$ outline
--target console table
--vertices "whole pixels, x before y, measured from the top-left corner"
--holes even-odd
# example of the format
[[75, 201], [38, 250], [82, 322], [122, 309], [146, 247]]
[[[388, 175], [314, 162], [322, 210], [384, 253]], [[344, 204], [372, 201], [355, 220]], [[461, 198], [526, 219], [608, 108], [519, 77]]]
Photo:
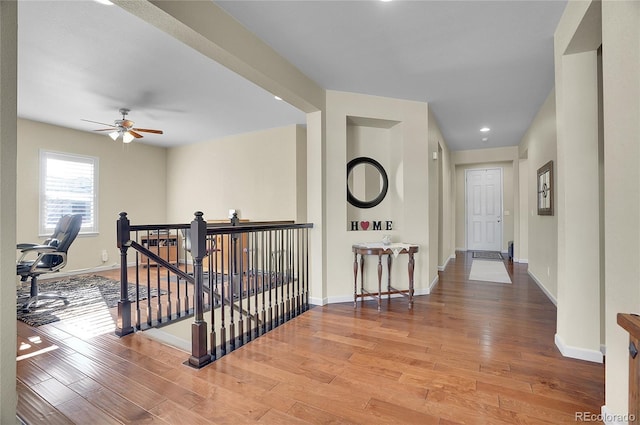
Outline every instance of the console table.
[[[415, 263], [414, 254], [418, 252], [418, 245], [399, 243], [394, 243], [386, 245], [381, 243], [369, 243], [365, 244], [357, 244], [352, 246], [352, 250], [354, 254], [354, 262], [353, 266], [354, 276], [354, 308], [357, 308], [357, 299], [369, 296], [376, 298], [379, 312], [381, 309], [381, 300], [383, 295], [387, 295], [389, 300], [392, 293], [401, 295], [408, 298], [409, 302], [408, 308], [412, 309], [413, 305], [414, 285], [414, 271]], [[391, 278], [392, 258], [402, 254], [408, 254], [408, 267], [409, 289], [403, 290], [396, 289], [391, 286]], [[373, 255], [378, 257], [377, 276], [378, 274], [378, 292], [374, 293], [367, 291], [364, 287], [364, 264], [366, 255]], [[386, 292], [382, 292], [382, 256], [387, 255], [388, 282]], [[358, 293], [357, 276], [358, 278], [358, 257], [359, 255], [360, 281], [360, 293]]]

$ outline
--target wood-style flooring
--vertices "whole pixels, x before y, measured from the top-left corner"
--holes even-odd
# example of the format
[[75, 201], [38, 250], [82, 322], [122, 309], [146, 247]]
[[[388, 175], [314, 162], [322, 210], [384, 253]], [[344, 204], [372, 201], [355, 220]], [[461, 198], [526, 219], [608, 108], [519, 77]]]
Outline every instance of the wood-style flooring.
[[604, 401], [604, 365], [563, 358], [554, 345], [556, 309], [526, 273], [526, 265], [506, 265], [514, 284], [474, 282], [467, 279], [472, 260], [469, 253], [459, 252], [446, 268], [432, 294], [416, 297], [413, 311], [408, 311], [405, 298], [383, 301], [381, 313], [369, 300], [354, 310], [352, 302], [316, 307], [199, 371], [183, 365], [189, 354], [154, 341], [141, 332], [119, 339], [111, 333], [90, 332], [85, 335], [63, 322], [32, 328], [18, 321], [18, 414], [27, 424], [109, 424], [134, 423], [183, 424], [235, 424], [256, 423], [279, 424], [388, 424], [576, 424], [576, 412], [599, 413]]

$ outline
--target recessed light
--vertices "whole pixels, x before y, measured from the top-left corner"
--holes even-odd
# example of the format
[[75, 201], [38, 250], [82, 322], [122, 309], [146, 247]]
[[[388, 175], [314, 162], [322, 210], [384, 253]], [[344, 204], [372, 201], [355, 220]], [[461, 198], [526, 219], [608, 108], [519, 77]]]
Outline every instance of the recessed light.
[[278, 96], [274, 96], [275, 99], [278, 100], [282, 100], [282, 98]]
[[114, 4], [111, 1], [107, 0], [93, 0], [101, 4], [110, 6]]
[[480, 132], [489, 132], [490, 130], [490, 128], [485, 126], [486, 127], [482, 127], [480, 130]]

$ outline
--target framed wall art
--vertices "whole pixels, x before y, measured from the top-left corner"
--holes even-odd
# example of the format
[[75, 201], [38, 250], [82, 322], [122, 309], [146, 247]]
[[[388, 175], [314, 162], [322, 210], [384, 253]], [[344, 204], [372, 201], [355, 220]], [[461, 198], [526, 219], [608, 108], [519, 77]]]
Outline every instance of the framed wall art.
[[550, 161], [537, 170], [537, 203], [538, 215], [554, 215], [554, 189], [553, 161]]

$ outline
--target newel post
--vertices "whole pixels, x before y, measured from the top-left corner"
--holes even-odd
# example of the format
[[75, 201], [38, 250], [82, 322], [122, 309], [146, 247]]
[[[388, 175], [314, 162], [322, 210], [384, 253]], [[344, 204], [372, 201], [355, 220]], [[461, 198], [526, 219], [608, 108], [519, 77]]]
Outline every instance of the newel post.
[[207, 324], [204, 320], [204, 302], [203, 267], [202, 263], [203, 259], [206, 254], [206, 240], [207, 234], [206, 223], [203, 219], [203, 213], [199, 211], [194, 213], [195, 218], [191, 223], [190, 233], [191, 239], [191, 249], [194, 265], [195, 290], [194, 299], [194, 322], [192, 325], [192, 352], [188, 362], [192, 366], [200, 368], [211, 362], [211, 357], [208, 353], [207, 346]]
[[128, 299], [128, 286], [127, 263], [127, 251], [130, 244], [130, 223], [125, 212], [121, 212], [117, 224], [117, 246], [120, 250], [120, 255], [121, 271], [120, 275], [121, 291], [121, 296], [118, 302], [117, 313], [117, 321], [115, 334], [121, 337], [133, 333], [134, 329], [131, 325], [131, 303]]

